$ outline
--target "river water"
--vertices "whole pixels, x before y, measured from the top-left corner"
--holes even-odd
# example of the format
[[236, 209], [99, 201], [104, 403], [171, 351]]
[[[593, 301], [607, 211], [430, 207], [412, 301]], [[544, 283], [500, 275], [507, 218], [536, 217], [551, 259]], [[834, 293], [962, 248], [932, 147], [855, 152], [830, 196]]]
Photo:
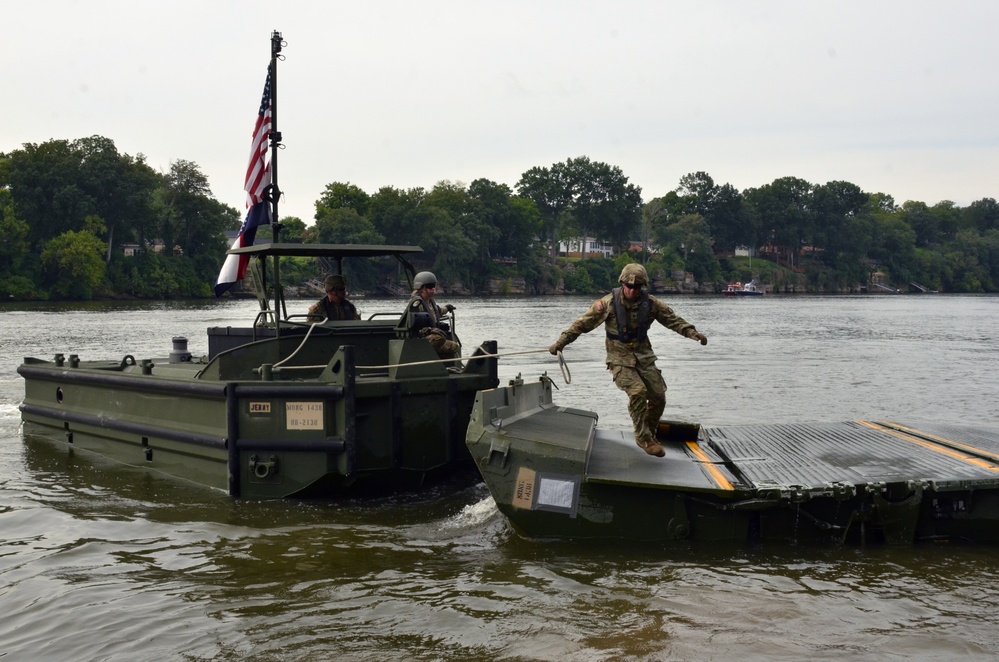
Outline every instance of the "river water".
[[[196, 356], [207, 351], [206, 326], [243, 325], [256, 313], [255, 301], [0, 305], [0, 658], [7, 660], [734, 660], [994, 660], [999, 653], [999, 557], [995, 548], [944, 543], [895, 548], [599, 544], [524, 540], [510, 530], [482, 486], [362, 503], [234, 501], [221, 492], [22, 436], [18, 409], [24, 386], [15, 369], [24, 357], [77, 353], [85, 360], [167, 356], [173, 335], [186, 335]], [[857, 419], [968, 422], [999, 429], [998, 297], [923, 295], [734, 299], [680, 296], [670, 303], [710, 339], [706, 348], [657, 326], [652, 335], [669, 388], [666, 416], [712, 425]], [[572, 383], [564, 384], [554, 360], [542, 350], [591, 302], [587, 298], [457, 299], [457, 331], [467, 349], [489, 338], [499, 342], [502, 379], [555, 375], [558, 403], [598, 411], [601, 427], [628, 428], [626, 401], [608, 379], [599, 332], [584, 336], [565, 351]], [[399, 309], [400, 301], [359, 299], [361, 314]]]

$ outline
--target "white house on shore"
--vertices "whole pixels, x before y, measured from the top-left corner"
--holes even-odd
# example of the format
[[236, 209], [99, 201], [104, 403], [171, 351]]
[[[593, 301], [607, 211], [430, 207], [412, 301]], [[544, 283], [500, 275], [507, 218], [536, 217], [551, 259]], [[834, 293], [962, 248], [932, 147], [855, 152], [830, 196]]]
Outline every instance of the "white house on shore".
[[[587, 238], [586, 242], [585, 257], [612, 257], [616, 254], [614, 248], [610, 243], [592, 238]], [[558, 254], [567, 257], [583, 257], [583, 240], [579, 238], [559, 242]]]

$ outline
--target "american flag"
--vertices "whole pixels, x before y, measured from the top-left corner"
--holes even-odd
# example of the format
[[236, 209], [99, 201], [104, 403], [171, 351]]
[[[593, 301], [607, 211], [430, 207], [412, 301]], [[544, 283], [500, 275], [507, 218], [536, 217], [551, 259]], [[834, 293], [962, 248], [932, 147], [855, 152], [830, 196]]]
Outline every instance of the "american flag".
[[[253, 244], [257, 228], [271, 222], [271, 210], [269, 202], [265, 198], [265, 193], [271, 182], [271, 169], [268, 154], [268, 141], [272, 126], [272, 102], [270, 69], [268, 73], [253, 133], [250, 155], [245, 177], [244, 186], [246, 197], [247, 215], [231, 248], [245, 247]], [[220, 296], [245, 277], [249, 257], [244, 255], [227, 255], [214, 288], [216, 297]]]

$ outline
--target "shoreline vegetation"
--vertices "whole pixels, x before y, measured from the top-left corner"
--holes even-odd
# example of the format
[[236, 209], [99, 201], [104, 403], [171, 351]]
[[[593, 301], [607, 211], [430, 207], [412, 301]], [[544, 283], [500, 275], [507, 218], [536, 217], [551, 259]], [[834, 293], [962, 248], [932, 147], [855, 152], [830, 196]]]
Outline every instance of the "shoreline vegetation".
[[[659, 294], [720, 294], [730, 282], [753, 283], [770, 294], [895, 293], [914, 292], [999, 293], [999, 203], [988, 196], [962, 207], [947, 199], [932, 205], [914, 200], [898, 204], [888, 193], [870, 193], [845, 180], [816, 184], [791, 176], [741, 191], [729, 184], [716, 184], [707, 172], [695, 172], [682, 177], [675, 188], [652, 198], [632, 184], [620, 168], [581, 156], [547, 166], [528, 168], [514, 186], [479, 178], [469, 183], [441, 181], [429, 189], [384, 186], [371, 194], [348, 182], [330, 182], [317, 201], [311, 225], [296, 217], [280, 218], [281, 242], [418, 245], [425, 250], [411, 261], [417, 269], [434, 271], [447, 296], [591, 295], [612, 289], [625, 263], [643, 262], [653, 280], [652, 291]], [[212, 289], [227, 249], [242, 220], [240, 211], [216, 200], [198, 164], [178, 158], [166, 173], [154, 170], [141, 155], [120, 154], [110, 138], [95, 136], [30, 144], [0, 156], [0, 301], [44, 301], [213, 298]], [[372, 262], [344, 263], [344, 273], [353, 291], [368, 296], [407, 288], [394, 264]], [[282, 260], [282, 282], [291, 295], [330, 270], [312, 258]], [[255, 243], [270, 242], [273, 226], [261, 226]], [[232, 294], [239, 296], [253, 291], [244, 280]]]

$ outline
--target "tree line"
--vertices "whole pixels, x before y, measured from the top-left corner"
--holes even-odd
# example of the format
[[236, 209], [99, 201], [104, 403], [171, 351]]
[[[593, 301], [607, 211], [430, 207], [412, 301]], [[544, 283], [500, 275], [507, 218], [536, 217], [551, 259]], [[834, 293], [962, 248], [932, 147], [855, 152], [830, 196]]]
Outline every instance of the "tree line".
[[[956, 292], [999, 292], [999, 203], [986, 197], [963, 208], [947, 200], [933, 205], [910, 200], [898, 206], [889, 194], [867, 192], [845, 180], [818, 184], [788, 176], [743, 192], [700, 171], [683, 176], [676, 188], [647, 201], [619, 168], [583, 156], [525, 171], [514, 187], [482, 178], [467, 184], [443, 181], [428, 189], [384, 186], [371, 194], [348, 182], [330, 182], [316, 201], [312, 225], [292, 216], [281, 219], [281, 241], [419, 245], [424, 249], [415, 266], [431, 270], [453, 290], [479, 294], [497, 279], [522, 279], [526, 292], [596, 292], [613, 286], [617, 271], [630, 260], [644, 263], [658, 284], [692, 279], [706, 289], [720, 290], [726, 281], [757, 279], [777, 289], [823, 292], [853, 290], [867, 285], [874, 273], [898, 287], [915, 282], [933, 290]], [[0, 295], [5, 299], [86, 299], [95, 297], [208, 298], [227, 248], [226, 231], [240, 228], [241, 212], [216, 200], [196, 163], [177, 159], [164, 174], [149, 166], [142, 155], [121, 154], [110, 138], [95, 137], [30, 144], [0, 156]], [[559, 255], [560, 241], [596, 239], [617, 248], [615, 259], [567, 259]], [[353, 288], [371, 290], [388, 275], [373, 265], [350, 266]], [[287, 283], [316, 277], [317, 264], [304, 260], [281, 267]], [[733, 257], [741, 246], [756, 254], [749, 262]], [[268, 241], [269, 231], [264, 227], [256, 241]], [[138, 249], [126, 256], [126, 245]]]

